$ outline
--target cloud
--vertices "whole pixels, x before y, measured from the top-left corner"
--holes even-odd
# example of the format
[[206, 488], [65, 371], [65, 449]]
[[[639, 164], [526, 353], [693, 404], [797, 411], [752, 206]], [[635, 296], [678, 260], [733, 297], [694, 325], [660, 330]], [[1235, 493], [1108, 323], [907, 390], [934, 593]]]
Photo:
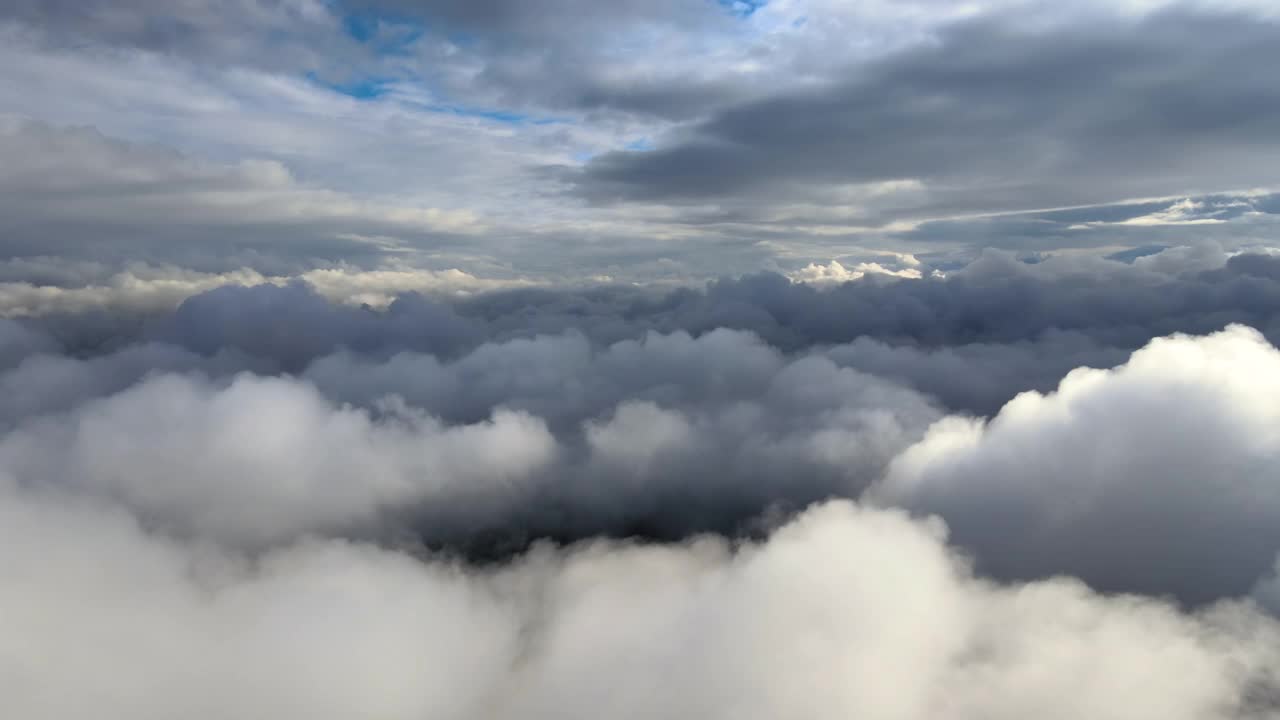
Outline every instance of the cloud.
[[1189, 199], [1184, 199], [1161, 211], [1121, 221], [1122, 225], [1192, 225], [1217, 224], [1225, 221], [1214, 216], [1216, 213], [1204, 214], [1205, 208], [1203, 203], [1193, 201]]
[[404, 294], [467, 295], [489, 290], [537, 285], [532, 280], [481, 278], [456, 269], [435, 270], [391, 267], [374, 271], [348, 267], [312, 269], [293, 276], [267, 276], [248, 268], [222, 273], [198, 272], [175, 267], [133, 264], [128, 269], [112, 274], [101, 281], [79, 286], [64, 286], [26, 282], [0, 282], [0, 317], [26, 317], [99, 311], [142, 314], [159, 313], [175, 309], [187, 299], [220, 287], [250, 287], [268, 284], [282, 286], [301, 281], [327, 300], [337, 304], [386, 308]]
[[62, 353], [53, 343], [49, 342], [20, 354], [22, 358], [0, 372], [0, 393], [6, 397], [6, 402], [0, 410], [0, 428], [9, 429], [26, 420], [44, 415], [72, 410], [89, 400], [123, 391], [151, 375], [168, 372], [183, 373], [192, 372], [225, 377], [249, 368], [269, 372], [275, 369], [271, 363], [256, 362], [234, 352], [221, 352], [207, 357], [170, 345], [158, 343], [131, 344], [112, 351], [81, 358]]
[[975, 342], [934, 348], [892, 344], [865, 337], [824, 351], [836, 364], [900, 382], [938, 399], [946, 407], [986, 416], [993, 415], [1017, 393], [1028, 390], [1051, 391], [1063, 376], [1077, 367], [1109, 368], [1122, 363], [1130, 356], [1128, 350], [1096, 341], [1084, 333], [1048, 330], [1035, 338], [1013, 342]]
[[[372, 201], [350, 193], [306, 185], [293, 178], [291, 171], [276, 159], [243, 159], [231, 164], [186, 157], [160, 145], [139, 145], [110, 139], [89, 128], [61, 128], [16, 117], [0, 116], [0, 189], [4, 189], [4, 246], [10, 255], [54, 254], [75, 257], [87, 234], [100, 238], [118, 238], [139, 252], [124, 255], [135, 261], [156, 252], [163, 258], [167, 245], [176, 238], [201, 238], [202, 252], [220, 245], [236, 252], [246, 248], [296, 250], [299, 243], [309, 245], [308, 235], [319, 234], [331, 245], [349, 246], [351, 256], [404, 251], [403, 243], [388, 236], [472, 235], [484, 227], [475, 212]], [[109, 259], [112, 255], [95, 246], [94, 259]], [[182, 254], [167, 248], [168, 259]]]
[[[701, 289], [599, 285], [584, 287], [528, 286], [525, 281], [467, 277], [460, 273], [417, 270], [360, 271], [347, 268], [307, 272], [290, 285], [284, 276], [264, 277], [269, 283], [251, 288], [230, 284], [185, 299], [176, 310], [167, 310], [183, 295], [211, 286], [256, 280], [251, 271], [219, 275], [141, 266], [83, 287], [41, 287], [36, 302], [15, 294], [9, 314], [64, 311], [27, 317], [25, 326], [55, 338], [71, 353], [100, 356], [134, 343], [170, 344], [208, 358], [223, 352], [241, 353], [241, 370], [298, 372], [345, 348], [350, 357], [327, 361], [352, 377], [331, 387], [359, 387], [355, 373], [368, 373], [370, 389], [384, 370], [370, 369], [403, 352], [402, 366], [430, 365], [428, 354], [448, 364], [486, 344], [502, 347], [510, 340], [549, 336], [530, 345], [528, 358], [490, 347], [443, 375], [424, 369], [421, 381], [404, 380], [403, 390], [420, 401], [439, 400], [438, 411], [477, 421], [503, 401], [527, 402], [532, 410], [564, 418], [559, 408], [606, 408], [540, 379], [553, 377], [571, 383], [597, 350], [657, 333], [700, 336], [722, 327], [751, 333], [787, 354], [805, 354], [818, 346], [839, 365], [891, 378], [941, 399], [948, 408], [988, 415], [1024, 389], [1049, 390], [1074, 366], [1113, 367], [1152, 338], [1174, 332], [1207, 333], [1234, 322], [1254, 326], [1275, 342], [1280, 336], [1274, 321], [1280, 298], [1276, 257], [1264, 253], [1234, 254], [1211, 244], [1166, 249], [1129, 262], [1066, 253], [1030, 263], [994, 250], [941, 278], [925, 263], [920, 266], [930, 277], [885, 282], [878, 274], [818, 289], [772, 273], [717, 281]], [[403, 288], [421, 288], [428, 296], [405, 294], [378, 310], [358, 307], [360, 301], [384, 301]], [[452, 390], [427, 390], [429, 378], [456, 373]], [[675, 381], [692, 398], [704, 397], [702, 389]], [[401, 392], [399, 381], [381, 384], [382, 392]], [[366, 402], [368, 393], [342, 394], [342, 399]], [[646, 377], [651, 369], [637, 365], [637, 378]], [[609, 390], [597, 397], [623, 399]]]
[[1230, 256], [1221, 247], [1211, 243], [1202, 243], [1197, 245], [1168, 248], [1156, 253], [1135, 258], [1132, 263], [1136, 267], [1174, 275], [1189, 272], [1214, 270], [1224, 267]]
[[[943, 277], [859, 279], [818, 289], [776, 274], [723, 280], [701, 289], [535, 287], [399, 298], [382, 310], [331, 301], [305, 282], [212, 288], [134, 328], [120, 306], [106, 316], [124, 329], [104, 340], [60, 314], [0, 322], [0, 481], [0, 589], [20, 635], [0, 653], [9, 707], [29, 718], [135, 717], [378, 713], [387, 717], [589, 717], [606, 700], [617, 716], [996, 717], [1051, 707], [1062, 717], [1103, 716], [1116, 709], [1166, 717], [1261, 718], [1274, 711], [1280, 672], [1274, 569], [1280, 544], [1270, 486], [1280, 449], [1273, 441], [1280, 352], [1253, 329], [1159, 339], [1128, 356], [1160, 328], [1268, 318], [1276, 258], [1209, 247], [1171, 249], [1129, 263], [1070, 253], [1029, 263], [995, 252]], [[371, 275], [368, 285], [342, 277], [332, 291], [345, 298], [406, 278]], [[944, 414], [944, 407], [996, 413], [990, 420]], [[104, 268], [67, 268], [76, 283]]]
[[283, 286], [264, 284], [250, 287], [227, 285], [187, 299], [170, 315], [159, 323], [157, 333], [167, 340], [206, 354], [229, 348], [278, 362], [287, 369], [297, 369], [311, 359], [345, 347], [367, 352], [418, 349], [449, 355], [472, 346], [483, 338], [483, 328], [458, 314], [451, 306], [412, 294], [402, 296], [382, 311], [329, 303], [302, 282]]
[[1280, 349], [1274, 82], [1280, 12], [1265, 0], [770, 2], [427, 0], [141, 0], [113, 3], [0, 2], [0, 587], [7, 635], [0, 647], [0, 698], [21, 718], [591, 718], [846, 718], [1268, 718], [1280, 711]]
[[[594, 200], [675, 204], [713, 202], [751, 206], [806, 195], [817, 185], [920, 181], [927, 191], [914, 207], [889, 214], [886, 219], [920, 219], [1005, 210], [1025, 210], [1266, 185], [1276, 149], [1259, 118], [1275, 115], [1277, 98], [1257, 86], [1256, 73], [1276, 46], [1277, 25], [1244, 13], [1168, 10], [1099, 26], [1086, 20], [1034, 25], [1018, 15], [982, 16], [941, 29], [936, 43], [915, 45], [852, 69], [843, 81], [787, 92], [725, 108], [671, 136], [648, 152], [613, 151], [593, 158], [576, 180], [579, 194]], [[1211, 38], [1201, 34], [1204, 27], [1217, 28]]]
[[467, 717], [516, 655], [517, 639], [513, 614], [485, 600], [449, 567], [420, 565], [409, 557], [338, 542], [306, 544], [253, 559], [210, 548], [182, 544], [146, 533], [134, 518], [110, 508], [6, 491], [0, 509], [4, 517], [5, 563], [11, 570], [0, 583], [22, 623], [21, 645], [8, 645], [1, 655], [7, 708], [31, 718], [161, 718], [177, 712], [205, 719], [239, 714], [330, 717], [373, 712], [385, 717]]
[[432, 294], [467, 295], [499, 289], [535, 285], [532, 281], [521, 279], [511, 280], [480, 278], [455, 268], [438, 271], [409, 268], [394, 268], [364, 271], [342, 268], [314, 269], [301, 274], [300, 278], [315, 289], [320, 295], [333, 302], [380, 307], [387, 307], [400, 295], [409, 293]]
[[390, 407], [379, 420], [360, 410], [333, 407], [310, 387], [285, 379], [238, 376], [223, 388], [190, 376], [159, 376], [101, 401], [86, 404], [67, 417], [54, 417], [21, 426], [0, 440], [0, 464], [22, 484], [68, 488], [121, 501], [153, 524], [181, 533], [253, 545], [291, 538], [307, 532], [374, 526], [380, 513], [429, 498], [442, 502], [454, 492], [459, 500], [470, 493], [491, 494], [500, 486], [515, 492], [519, 482], [555, 457], [555, 442], [540, 421], [524, 414], [498, 411], [488, 422], [449, 428], [427, 416]]
[[859, 279], [869, 274], [875, 274], [915, 279], [921, 278], [921, 272], [913, 267], [898, 269], [892, 269], [875, 262], [858, 263], [851, 268], [847, 268], [836, 260], [831, 260], [826, 266], [812, 263], [788, 276], [794, 281], [818, 286], [840, 284]]
[[219, 274], [191, 272], [172, 269], [168, 272], [139, 267], [112, 275], [104, 285], [90, 285], [70, 288], [21, 282], [0, 282], [0, 316], [17, 317], [82, 313], [96, 310], [120, 312], [147, 313], [173, 309], [187, 298], [213, 288], [231, 284], [256, 285], [266, 282], [266, 278], [251, 270]]
[[1007, 253], [988, 251], [959, 271], [950, 271], [945, 278], [876, 282], [875, 276], [823, 289], [795, 283], [777, 274], [762, 274], [711, 282], [704, 291], [680, 290], [662, 296], [649, 291], [606, 288], [565, 293], [552, 291], [515, 291], [471, 299], [459, 310], [468, 316], [485, 318], [493, 332], [554, 332], [573, 326], [595, 338], [633, 337], [637, 329], [684, 330], [697, 334], [721, 327], [748, 330], [784, 350], [850, 342], [865, 336], [896, 344], [936, 348], [949, 345], [1034, 341], [1045, 332], [1076, 332], [1103, 346], [1134, 349], [1153, 337], [1173, 332], [1209, 333], [1231, 322], [1249, 323], [1275, 339], [1272, 307], [1280, 296], [1273, 279], [1275, 259], [1262, 255], [1241, 255], [1227, 259], [1223, 267], [1197, 274], [1194, 266], [1172, 260], [1177, 250], [1161, 260], [1165, 268], [1187, 267], [1188, 273], [1164, 273], [1147, 262], [1139, 266], [1088, 256], [1063, 255], [1028, 264]]
[[[179, 712], [195, 718], [255, 715], [338, 717], [374, 712], [385, 718], [593, 717], [606, 697], [614, 716], [782, 717], [786, 716], [898, 718], [1011, 716], [1050, 706], [1061, 717], [1095, 716], [1122, 707], [1126, 713], [1174, 718], [1263, 716], [1254, 699], [1274, 689], [1276, 624], [1241, 604], [1189, 616], [1151, 599], [1102, 597], [1067, 579], [1001, 587], [976, 579], [943, 544], [938, 525], [915, 523], [898, 514], [837, 503], [812, 510], [760, 543], [734, 547], [710, 538], [679, 546], [644, 547], [598, 542], [564, 550], [541, 549], [506, 567], [482, 571], [351, 542], [315, 539], [252, 558], [156, 536], [118, 509], [6, 486], [0, 497], [0, 556], [8, 570], [0, 581], [13, 634], [0, 652], [7, 707], [27, 718], [160, 718]], [[886, 667], [911, 667], [914, 672], [885, 675]]]
[[[296, 68], [318, 60], [315, 47], [308, 47], [307, 38], [321, 33], [334, 49], [353, 58], [354, 44], [343, 46], [339, 35], [330, 33], [337, 27], [326, 3], [315, 0], [237, 0], [231, 3], [190, 0], [176, 3], [136, 0], [110, 6], [87, 5], [65, 0], [13, 0], [0, 9], [0, 21], [18, 22], [26, 32], [38, 34], [46, 43], [133, 48], [215, 63], [256, 64], [277, 69]], [[274, 45], [264, 42], [269, 34], [276, 38]]]
[[1280, 448], [1275, 434], [1280, 352], [1253, 329], [1235, 326], [1205, 337], [1174, 336], [1155, 340], [1114, 370], [1077, 369], [1066, 376], [1053, 394], [1027, 393], [1016, 397], [988, 422], [955, 416], [935, 425], [922, 442], [896, 458], [875, 497], [922, 512], [939, 514], [948, 522], [958, 543], [973, 550], [981, 570], [1003, 577], [1038, 577], [1055, 573], [1071, 574], [1105, 590], [1168, 594], [1193, 603], [1246, 593], [1268, 571], [1280, 547], [1280, 506], [1274, 500]]
[[702, 531], [746, 532], [768, 512], [793, 511], [829, 496], [853, 497], [875, 479], [894, 455], [918, 439], [940, 413], [929, 401], [910, 390], [812, 356], [789, 361], [746, 333], [720, 331], [695, 339], [683, 333], [620, 343], [595, 352], [577, 335], [489, 343], [448, 364], [426, 354], [400, 353], [383, 362], [342, 352], [316, 361], [301, 380], [236, 372], [245, 360], [231, 352], [205, 358], [165, 345], [133, 347], [85, 361], [35, 354], [0, 379], [15, 401], [0, 416], [0, 467], [26, 485], [74, 488], [134, 507], [148, 522], [179, 534], [255, 545], [319, 530], [382, 538], [399, 534], [474, 556], [502, 555], [538, 537], [573, 539], [604, 535], [679, 538]]
[[[344, 264], [373, 267], [389, 256], [472, 273], [652, 280], [657, 269], [687, 279], [773, 268], [777, 259], [842, 263], [851, 242], [895, 253], [992, 245], [1019, 249], [1186, 244], [1205, 236], [1233, 248], [1267, 235], [1273, 215], [1213, 215], [1214, 226], [1153, 218], [1146, 224], [1105, 225], [1108, 208], [1136, 197], [1195, 201], [1269, 187], [1268, 91], [1254, 71], [1270, 65], [1276, 16], [1264, 3], [1077, 3], [1065, 8], [1021, 1], [868, 3], [776, 0], [745, 14], [723, 3], [627, 2], [604, 13], [578, 0], [558, 0], [533, 11], [518, 2], [185, 2], [133, 2], [104, 7], [18, 1], [0, 8], [0, 105], [24, 130], [0, 145], [0, 167], [8, 169], [0, 246], [8, 255], [49, 255], [120, 264], [138, 259], [222, 273], [245, 264], [266, 275]], [[1066, 225], [1047, 219], [1045, 210], [1085, 207], [1097, 211]]]
[[0, 370], [7, 370], [18, 363], [24, 358], [40, 352], [52, 351], [57, 349], [57, 343], [47, 336], [41, 333], [28, 328], [12, 320], [0, 318]]
[[[350, 403], [370, 418], [427, 415], [448, 426], [486, 424], [496, 413], [523, 412], [544, 422], [557, 458], [529, 471], [522, 490], [507, 498], [500, 483], [475, 484], [480, 511], [465, 527], [439, 521], [439, 505], [411, 494], [385, 526], [407, 527], [432, 545], [455, 547], [474, 555], [503, 554], [538, 536], [572, 539], [602, 534], [678, 538], [697, 531], [746, 532], [770, 509], [793, 509], [829, 496], [855, 497], [942, 415], [940, 407], [989, 415], [1022, 390], [1051, 391], [1065, 373], [1079, 366], [1111, 367], [1126, 361], [1131, 345], [1148, 342], [1155, 321], [1210, 328], [1229, 318], [1251, 317], [1248, 305], [1264, 297], [1273, 269], [1267, 256], [1235, 256], [1221, 270], [1168, 274], [1112, 261], [1061, 259], [1028, 265], [994, 255], [946, 278], [875, 283], [866, 279], [820, 291], [780, 279], [756, 278], [668, 295], [622, 295], [616, 287], [584, 291], [518, 290], [437, 304], [408, 295], [383, 312], [331, 304], [303, 285], [224, 288], [193, 298], [157, 326], [170, 344], [133, 345], [75, 360], [33, 350], [0, 380], [15, 400], [5, 421], [19, 427], [24, 417], [69, 412], [73, 427], [90, 398], [115, 408], [150, 371], [209, 373], [215, 387], [238, 387], [237, 371], [300, 373], [299, 392], [330, 412]], [[824, 318], [871, 318], [871, 336], [839, 343], [844, 329]], [[908, 300], [925, 301], [952, 314], [847, 312], [846, 307], [912, 308]], [[762, 334], [727, 329], [657, 332], [653, 328], [736, 324]], [[210, 390], [192, 400], [193, 418], [223, 392]], [[180, 447], [201, 448], [218, 437], [208, 428]], [[263, 412], [264, 438], [278, 424]], [[289, 445], [289, 452], [324, 457], [323, 453]], [[958, 538], [968, 543], [967, 524], [957, 523]], [[1010, 297], [1023, 314], [1005, 316]], [[356, 513], [377, 527], [383, 516]], [[1186, 580], [1210, 593], [1215, 583]], [[1153, 297], [1174, 303], [1141, 307]], [[554, 333], [525, 335], [544, 326]], [[771, 347], [770, 334], [786, 344]]]

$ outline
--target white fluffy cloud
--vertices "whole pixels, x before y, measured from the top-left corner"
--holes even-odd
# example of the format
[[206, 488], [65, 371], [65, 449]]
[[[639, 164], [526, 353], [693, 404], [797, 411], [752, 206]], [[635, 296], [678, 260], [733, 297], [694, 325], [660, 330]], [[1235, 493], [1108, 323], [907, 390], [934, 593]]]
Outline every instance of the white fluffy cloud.
[[[827, 265], [811, 263], [803, 268], [790, 274], [789, 277], [794, 281], [818, 286], [839, 284], [859, 279], [869, 274], [916, 279], [922, 277], [921, 271], [915, 267], [920, 262], [906, 263], [907, 267], [897, 268], [887, 267], [877, 262], [861, 262], [848, 268], [836, 260], [831, 260]], [[904, 257], [915, 261], [914, 257], [908, 255]]]
[[734, 549], [712, 538], [680, 546], [642, 547], [596, 543], [564, 551], [541, 549], [508, 567], [482, 572], [357, 544], [316, 539], [249, 559], [214, 547], [183, 544], [150, 534], [126, 513], [52, 492], [23, 490], [6, 483], [0, 490], [0, 593], [5, 598], [6, 642], [0, 646], [0, 685], [8, 712], [32, 720], [265, 717], [500, 718], [588, 718], [606, 706], [611, 717], [958, 719], [999, 718], [1248, 718], [1252, 701], [1275, 689], [1277, 624], [1240, 604], [1189, 617], [1153, 600], [1102, 597], [1067, 579], [1001, 588], [975, 579], [944, 545], [939, 526], [840, 502], [814, 509], [776, 532], [766, 543]]
[[1175, 594], [1192, 602], [1245, 593], [1270, 566], [1280, 546], [1280, 352], [1252, 329], [1236, 326], [1207, 337], [1174, 336], [1155, 340], [1115, 370], [1076, 369], [1051, 394], [1025, 393], [1009, 403], [990, 422], [953, 416], [933, 426], [923, 441], [897, 457], [876, 497], [946, 518], [959, 542], [976, 552], [980, 568], [1005, 576], [1032, 577], [1058, 572], [1073, 574], [1104, 588]]
[[381, 514], [425, 500], [469, 502], [477, 513], [499, 488], [518, 494], [520, 481], [555, 459], [555, 442], [541, 421], [521, 413], [496, 411], [491, 420], [474, 425], [446, 427], [433, 418], [402, 408], [388, 407], [378, 420], [363, 410], [334, 406], [308, 385], [294, 380], [240, 375], [223, 388], [192, 376], [157, 376], [119, 394], [87, 404], [65, 416], [52, 416], [23, 425], [0, 440], [0, 465], [23, 485], [57, 487], [120, 501], [151, 522], [178, 533], [257, 545], [294, 537], [307, 531], [366, 530]]

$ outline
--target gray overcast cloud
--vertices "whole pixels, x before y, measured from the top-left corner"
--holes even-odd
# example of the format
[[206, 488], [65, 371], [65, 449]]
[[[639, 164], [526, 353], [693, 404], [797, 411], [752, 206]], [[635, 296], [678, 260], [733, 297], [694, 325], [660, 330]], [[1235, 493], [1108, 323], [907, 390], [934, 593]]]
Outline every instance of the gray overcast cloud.
[[941, 31], [936, 42], [846, 69], [845, 77], [821, 87], [728, 107], [686, 130], [672, 144], [651, 152], [613, 152], [588, 163], [580, 192], [627, 199], [690, 202], [750, 195], [771, 201], [809, 186], [919, 181], [923, 198], [906, 209], [929, 213], [979, 213], [1110, 202], [1129, 196], [1150, 197], [1265, 186], [1274, 181], [1280, 94], [1266, 78], [1280, 59], [1280, 25], [1257, 22], [1245, 15], [1171, 12], [1103, 26], [1024, 28], [1000, 18], [969, 21]]
[[0, 173], [5, 192], [2, 247], [11, 256], [173, 264], [210, 271], [294, 272], [346, 263], [369, 269], [389, 265], [544, 280], [600, 276], [629, 281], [691, 281], [764, 269], [792, 272], [812, 262], [864, 262], [887, 253], [972, 255], [984, 245], [1039, 252], [1219, 242], [1229, 250], [1256, 244], [1274, 229], [1279, 99], [1269, 76], [1280, 42], [1280, 17], [1268, 2], [1053, 4], [1005, 0], [973, 4], [836, 1], [556, 3], [268, 0], [96, 3], [0, 2]]
[[233, 0], [0, 0], [0, 717], [28, 720], [310, 719], [847, 718], [870, 720], [1274, 720], [1280, 717], [1280, 88], [1280, 10], [1272, 0], [899, 0]]

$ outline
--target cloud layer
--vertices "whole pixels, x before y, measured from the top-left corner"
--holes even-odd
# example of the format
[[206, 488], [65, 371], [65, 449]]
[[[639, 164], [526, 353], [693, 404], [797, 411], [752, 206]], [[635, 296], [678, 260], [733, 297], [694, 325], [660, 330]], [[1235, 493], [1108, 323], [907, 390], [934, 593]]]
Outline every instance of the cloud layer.
[[[246, 286], [235, 281], [148, 304], [61, 305], [0, 322], [0, 590], [17, 635], [0, 650], [5, 709], [32, 718], [270, 715], [494, 718], [594, 716], [605, 702], [621, 717], [1018, 717], [1049, 708], [1053, 717], [1263, 718], [1274, 714], [1280, 679], [1275, 591], [1280, 353], [1274, 345], [1275, 258], [1205, 247], [1154, 252], [1131, 262], [1062, 256], [1027, 263], [994, 251], [961, 269], [906, 278], [877, 273], [815, 287], [772, 274], [719, 281], [701, 289], [535, 287], [401, 295], [381, 308], [358, 304], [370, 285], [354, 273], [325, 290], [316, 274]], [[62, 293], [98, 270], [67, 265]]]
[[1275, 687], [1277, 624], [1244, 605], [1229, 605], [1191, 617], [1151, 599], [1098, 597], [1075, 581], [1055, 580], [1008, 588], [978, 580], [943, 546], [938, 526], [914, 523], [899, 514], [836, 503], [810, 511], [774, 533], [767, 542], [731, 548], [715, 538], [667, 548], [595, 543], [560, 551], [544, 548], [498, 571], [477, 571], [368, 546], [331, 540], [306, 542], [249, 559], [150, 535], [124, 513], [6, 488], [0, 500], [7, 572], [6, 611], [15, 632], [1, 653], [7, 708], [28, 718], [223, 717], [234, 715], [337, 717], [373, 712], [388, 718], [594, 717], [604, 702], [619, 716], [785, 717], [789, 716], [898, 718], [1015, 716], [1049, 707], [1055, 717], [1155, 716], [1187, 719], [1260, 717]]
[[17, 0], [0, 9], [0, 249], [7, 258], [51, 255], [110, 264], [117, 273], [138, 259], [217, 273], [245, 266], [271, 276], [348, 264], [371, 270], [390, 263], [434, 272], [454, 268], [478, 276], [524, 274], [546, 281], [601, 274], [632, 281], [705, 278], [768, 268], [786, 273], [836, 261], [849, 267], [885, 253], [965, 252], [988, 245], [1033, 252], [1065, 247], [1122, 250], [1210, 239], [1234, 250], [1275, 234], [1276, 96], [1264, 69], [1274, 65], [1278, 16], [1267, 1], [1081, 3], [1034, 1], [855, 3], [804, 0], [615, 3], [608, 13], [578, 0], [558, 0], [534, 10], [515, 2], [253, 0], [114, 3], [110, 8]]
[[1267, 0], [684, 1], [259, 0], [4, 1], [0, 10], [0, 716], [37, 720], [203, 718], [870, 718], [1144, 718], [1257, 720], [1280, 717], [1280, 189], [1276, 185], [1280, 12]]

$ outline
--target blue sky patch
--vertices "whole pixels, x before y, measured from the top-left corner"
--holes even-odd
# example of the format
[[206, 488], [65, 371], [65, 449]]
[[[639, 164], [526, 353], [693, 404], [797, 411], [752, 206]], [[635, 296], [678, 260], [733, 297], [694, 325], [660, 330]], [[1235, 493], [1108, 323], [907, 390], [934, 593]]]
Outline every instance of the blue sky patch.
[[717, 0], [718, 4], [725, 8], [733, 14], [741, 18], [749, 17], [758, 10], [766, 5], [768, 0]]
[[489, 108], [478, 108], [456, 105], [429, 105], [424, 107], [430, 111], [451, 114], [463, 117], [473, 117], [511, 125], [548, 125], [566, 121], [556, 118], [534, 116], [523, 112], [498, 110]]
[[364, 78], [346, 81], [336, 81], [324, 79], [314, 72], [308, 72], [305, 77], [311, 82], [325, 88], [359, 100], [372, 100], [383, 96], [389, 91], [392, 80], [385, 78]]
[[365, 12], [349, 12], [342, 16], [343, 29], [348, 36], [357, 42], [367, 46], [379, 56], [398, 56], [407, 54], [412, 46], [425, 34], [425, 26], [410, 19], [391, 15]]

